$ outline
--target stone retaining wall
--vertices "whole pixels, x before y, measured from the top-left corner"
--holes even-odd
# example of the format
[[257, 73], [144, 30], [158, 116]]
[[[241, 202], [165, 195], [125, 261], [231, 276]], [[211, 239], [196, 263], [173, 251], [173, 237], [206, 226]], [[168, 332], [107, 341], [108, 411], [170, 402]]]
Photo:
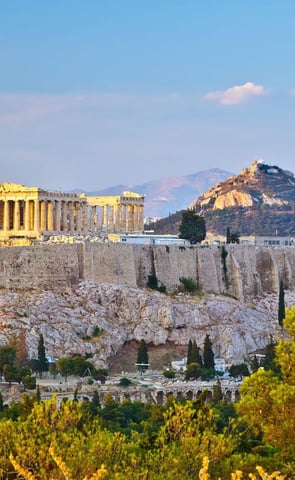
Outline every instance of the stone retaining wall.
[[88, 280], [100, 283], [107, 282], [140, 288], [147, 287], [149, 274], [156, 274], [158, 281], [166, 286], [168, 292], [175, 291], [181, 277], [192, 278], [204, 292], [230, 295], [242, 300], [268, 293], [277, 293], [279, 289], [279, 280], [283, 280], [286, 289], [295, 290], [295, 247], [260, 247], [236, 245], [225, 246], [227, 254], [225, 262], [226, 270], [223, 266], [220, 247], [202, 247], [127, 245], [111, 243], [95, 243], [87, 242], [70, 244], [41, 244], [37, 246], [0, 248], [0, 288], [9, 289], [44, 289], [61, 288], [77, 284], [81, 280]]

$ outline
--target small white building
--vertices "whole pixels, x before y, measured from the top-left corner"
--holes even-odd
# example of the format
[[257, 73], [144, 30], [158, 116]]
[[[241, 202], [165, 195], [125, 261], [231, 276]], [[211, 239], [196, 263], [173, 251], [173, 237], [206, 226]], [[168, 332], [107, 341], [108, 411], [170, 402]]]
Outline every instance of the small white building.
[[171, 245], [182, 246], [189, 246], [190, 242], [187, 240], [179, 238], [178, 235], [168, 235], [140, 234], [125, 234], [120, 233], [116, 234], [109, 234], [107, 239], [113, 242], [129, 244], [152, 245], [162, 245], [167, 246]]

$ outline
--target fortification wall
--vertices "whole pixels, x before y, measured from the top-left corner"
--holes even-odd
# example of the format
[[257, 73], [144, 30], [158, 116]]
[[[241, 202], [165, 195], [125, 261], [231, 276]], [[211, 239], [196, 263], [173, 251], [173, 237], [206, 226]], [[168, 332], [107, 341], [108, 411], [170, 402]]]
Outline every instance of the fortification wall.
[[98, 282], [107, 282], [135, 287], [146, 287], [148, 283], [148, 276], [155, 273], [160, 284], [164, 284], [169, 292], [176, 290], [181, 277], [193, 278], [201, 290], [209, 293], [228, 294], [241, 300], [267, 293], [278, 292], [280, 279], [282, 279], [286, 288], [295, 290], [295, 248], [252, 247], [239, 245], [225, 247], [227, 254], [224, 265], [222, 261], [222, 248], [212, 246], [208, 248], [173, 246], [124, 245], [112, 243], [84, 243], [71, 244], [42, 244], [32, 247], [0, 248], [0, 288], [13, 289], [47, 289], [70, 286], [78, 283], [80, 279]]
[[44, 244], [33, 247], [20, 247], [0, 248], [0, 288], [13, 289], [44, 289], [68, 286], [78, 283], [81, 273], [81, 264], [79, 260], [79, 244], [69, 245], [48, 245]]

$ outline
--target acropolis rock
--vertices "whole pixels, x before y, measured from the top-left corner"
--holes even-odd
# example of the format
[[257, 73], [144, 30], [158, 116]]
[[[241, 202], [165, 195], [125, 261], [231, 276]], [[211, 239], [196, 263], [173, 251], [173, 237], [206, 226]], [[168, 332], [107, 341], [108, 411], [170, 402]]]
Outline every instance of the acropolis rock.
[[[82, 282], [75, 287], [52, 291], [29, 292], [31, 291], [0, 292], [0, 344], [5, 344], [14, 333], [21, 329], [25, 331], [29, 353], [33, 358], [37, 353], [37, 348], [40, 332], [44, 336], [47, 354], [53, 358], [73, 354], [91, 354], [96, 366], [109, 366], [114, 356], [127, 341], [144, 339], [155, 345], [187, 345], [190, 338], [196, 338], [198, 345], [202, 347], [206, 333], [212, 339], [215, 356], [224, 358], [228, 364], [242, 362], [251, 353], [265, 346], [272, 336], [275, 340], [283, 335], [277, 320], [277, 295], [266, 295], [261, 298], [242, 303], [232, 298], [210, 294], [194, 297], [183, 295], [168, 296], [152, 291], [106, 283]], [[295, 303], [295, 293], [287, 292], [286, 297], [287, 306]], [[94, 327], [99, 327], [100, 335], [93, 336]]]

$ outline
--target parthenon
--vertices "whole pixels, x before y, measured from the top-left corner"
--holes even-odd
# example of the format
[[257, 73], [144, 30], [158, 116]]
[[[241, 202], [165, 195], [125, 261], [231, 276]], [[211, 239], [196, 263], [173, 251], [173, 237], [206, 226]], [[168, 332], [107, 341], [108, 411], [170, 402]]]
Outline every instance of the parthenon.
[[31, 187], [10, 183], [1, 183], [0, 188], [0, 241], [10, 240], [20, 244], [22, 239], [33, 240], [45, 240], [51, 236], [60, 234], [71, 235], [96, 234], [116, 232], [142, 232], [144, 227], [144, 218], [143, 214], [144, 202], [144, 195], [131, 192], [123, 192], [123, 195], [111, 196], [87, 196], [86, 194], [64, 193], [60, 191], [50, 192], [37, 187]]

